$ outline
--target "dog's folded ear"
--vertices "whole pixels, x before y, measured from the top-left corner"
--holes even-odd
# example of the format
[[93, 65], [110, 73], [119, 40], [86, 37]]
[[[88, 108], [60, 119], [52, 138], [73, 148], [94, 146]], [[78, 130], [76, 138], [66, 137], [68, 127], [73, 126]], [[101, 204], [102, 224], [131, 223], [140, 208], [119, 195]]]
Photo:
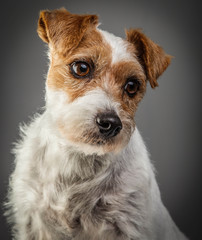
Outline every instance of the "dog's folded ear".
[[152, 88], [154, 88], [158, 85], [157, 78], [163, 73], [170, 63], [172, 57], [166, 54], [162, 48], [158, 45], [156, 44], [146, 36], [139, 30], [135, 29], [130, 29], [132, 30], [126, 31], [127, 40], [132, 43], [135, 47], [137, 57], [144, 69], [146, 76], [149, 81]]
[[62, 8], [58, 10], [48, 11], [50, 10], [41, 11], [38, 22], [38, 27], [37, 31], [41, 39], [45, 42], [58, 49], [58, 51], [61, 47], [66, 50], [71, 49], [77, 47], [79, 43], [83, 37], [86, 31], [92, 29], [92, 27], [96, 27], [98, 24], [98, 17], [95, 15], [78, 15], [69, 13], [66, 9]]

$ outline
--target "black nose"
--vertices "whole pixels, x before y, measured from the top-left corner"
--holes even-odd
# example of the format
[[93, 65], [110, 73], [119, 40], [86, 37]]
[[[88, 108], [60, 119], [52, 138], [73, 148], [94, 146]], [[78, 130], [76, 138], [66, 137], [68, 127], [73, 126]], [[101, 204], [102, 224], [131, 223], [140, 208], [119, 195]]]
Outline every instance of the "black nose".
[[106, 138], [110, 138], [115, 136], [120, 132], [122, 128], [122, 124], [120, 119], [117, 115], [116, 113], [112, 112], [108, 112], [104, 113], [99, 113], [96, 118], [96, 122], [100, 130], [100, 133]]

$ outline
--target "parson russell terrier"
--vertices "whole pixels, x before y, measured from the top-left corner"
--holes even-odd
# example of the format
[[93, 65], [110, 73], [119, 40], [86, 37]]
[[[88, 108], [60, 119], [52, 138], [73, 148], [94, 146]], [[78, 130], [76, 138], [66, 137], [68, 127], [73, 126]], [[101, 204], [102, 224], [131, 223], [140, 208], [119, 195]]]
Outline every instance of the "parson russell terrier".
[[94, 15], [80, 15], [72, 14], [64, 9], [49, 11], [41, 11], [38, 23], [38, 33], [41, 39], [49, 45], [49, 54], [50, 64], [46, 84], [46, 107], [43, 113], [36, 116], [29, 125], [21, 128], [22, 138], [15, 147], [16, 166], [10, 180], [10, 188], [6, 205], [9, 222], [13, 224], [13, 238], [17, 240], [168, 240], [187, 239], [176, 226], [162, 203], [158, 187], [155, 179], [154, 168], [151, 163], [144, 143], [133, 120], [138, 104], [144, 95], [148, 81], [153, 89], [158, 85], [157, 79], [169, 65], [171, 57], [165, 54], [162, 48], [153, 42], [140, 31], [133, 29], [126, 31], [126, 39], [120, 38], [98, 28], [98, 17]]

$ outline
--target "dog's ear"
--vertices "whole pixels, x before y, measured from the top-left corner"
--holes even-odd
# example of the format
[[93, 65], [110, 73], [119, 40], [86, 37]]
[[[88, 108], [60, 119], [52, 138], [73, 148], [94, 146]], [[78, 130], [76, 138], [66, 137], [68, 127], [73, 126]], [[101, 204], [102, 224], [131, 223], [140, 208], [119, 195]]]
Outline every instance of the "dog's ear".
[[92, 27], [96, 27], [98, 23], [98, 17], [95, 15], [78, 15], [69, 13], [66, 9], [62, 8], [62, 9], [50, 11], [46, 10], [40, 12], [38, 23], [38, 27], [37, 31], [41, 39], [45, 42], [58, 49], [65, 46], [66, 50], [77, 47], [84, 35], [87, 30], [92, 29]]
[[139, 30], [135, 29], [130, 29], [132, 30], [126, 31], [127, 40], [135, 46], [136, 54], [140, 62], [144, 69], [146, 76], [149, 81], [152, 88], [154, 88], [158, 86], [157, 79], [165, 70], [168, 66], [169, 65], [171, 60], [171, 56], [167, 55], [162, 48], [147, 37]]

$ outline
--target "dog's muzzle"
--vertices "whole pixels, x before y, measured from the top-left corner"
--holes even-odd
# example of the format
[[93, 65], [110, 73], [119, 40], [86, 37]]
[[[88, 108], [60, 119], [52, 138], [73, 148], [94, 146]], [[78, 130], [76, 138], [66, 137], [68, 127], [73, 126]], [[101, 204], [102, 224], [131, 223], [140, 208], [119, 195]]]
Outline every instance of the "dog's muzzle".
[[121, 131], [122, 127], [122, 123], [120, 119], [115, 112], [106, 112], [104, 113], [99, 113], [96, 118], [96, 123], [102, 136], [106, 139], [108, 139], [116, 136]]

